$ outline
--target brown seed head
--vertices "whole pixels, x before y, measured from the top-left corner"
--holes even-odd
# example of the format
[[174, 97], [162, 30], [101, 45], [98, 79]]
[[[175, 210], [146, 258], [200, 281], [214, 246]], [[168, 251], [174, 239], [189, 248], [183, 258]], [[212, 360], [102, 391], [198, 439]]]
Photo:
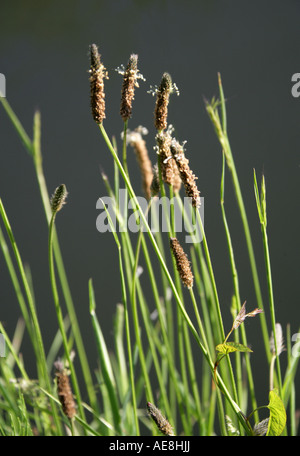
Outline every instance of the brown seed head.
[[90, 81], [91, 101], [92, 115], [96, 123], [101, 124], [105, 118], [105, 103], [104, 82], [104, 78], [108, 79], [107, 73], [105, 68], [101, 62], [100, 55], [97, 47], [94, 43], [90, 47], [90, 58], [91, 64], [89, 72], [90, 72]]
[[142, 137], [142, 134], [144, 131], [143, 127], [139, 127], [132, 132], [128, 131], [128, 135], [127, 137], [130, 144], [134, 149], [139, 166], [142, 178], [142, 183], [144, 192], [147, 199], [151, 199], [151, 186], [153, 179], [153, 171], [152, 164], [149, 158], [148, 151], [146, 145], [146, 143]]
[[172, 90], [172, 81], [171, 77], [168, 73], [164, 73], [159, 87], [158, 86], [157, 93], [155, 111], [155, 126], [158, 131], [166, 130], [167, 126], [167, 121], [168, 111], [169, 97]]
[[190, 263], [186, 255], [177, 238], [170, 238], [170, 246], [172, 251], [175, 258], [177, 269], [179, 273], [182, 282], [186, 287], [191, 288], [193, 285], [193, 280], [194, 278], [191, 269]]
[[128, 120], [132, 114], [132, 102], [134, 98], [135, 87], [140, 87], [137, 81], [138, 75], [138, 69], [137, 67], [138, 57], [136, 54], [132, 54], [129, 59], [126, 69], [123, 76], [123, 82], [121, 96], [121, 100], [120, 113], [124, 121]]
[[197, 187], [196, 183], [197, 177], [193, 173], [189, 166], [189, 160], [185, 158], [184, 150], [183, 146], [179, 144], [179, 142], [173, 139], [170, 147], [172, 155], [176, 161], [181, 180], [185, 188], [186, 195], [191, 198], [192, 206], [196, 208], [200, 206], [201, 202], [200, 197], [200, 192]]
[[181, 186], [181, 181], [176, 163], [171, 153], [171, 148], [170, 150], [172, 140], [171, 133], [173, 131], [170, 125], [167, 130], [157, 133], [156, 138], [159, 159], [162, 177], [162, 179], [167, 185], [172, 185], [175, 191], [179, 191]]
[[55, 376], [56, 374], [56, 379], [58, 396], [62, 406], [63, 412], [70, 420], [76, 415], [76, 408], [68, 376], [65, 370], [62, 365], [55, 363], [56, 371]]
[[147, 409], [149, 414], [157, 426], [158, 429], [165, 435], [170, 436], [174, 436], [174, 433], [171, 425], [168, 421], [162, 414], [160, 410], [151, 403], [149, 401], [147, 404]]

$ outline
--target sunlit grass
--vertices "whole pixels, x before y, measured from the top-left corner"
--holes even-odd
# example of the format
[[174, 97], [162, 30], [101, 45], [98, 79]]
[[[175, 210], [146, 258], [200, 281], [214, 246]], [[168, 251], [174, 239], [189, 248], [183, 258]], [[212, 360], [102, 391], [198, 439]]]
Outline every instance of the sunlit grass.
[[[187, 151], [172, 137], [173, 131], [169, 126], [168, 111], [169, 95], [177, 89], [166, 72], [156, 91], [156, 105], [148, 107], [155, 113], [157, 153], [150, 157], [153, 165], [158, 165], [153, 172], [153, 182], [148, 194], [146, 212], [130, 177], [127, 160], [127, 147], [134, 147], [137, 155], [139, 150], [129, 131], [134, 90], [138, 87], [137, 55], [132, 55], [123, 74], [121, 111], [123, 133], [118, 153], [118, 141], [108, 136], [106, 129], [104, 86], [105, 70], [97, 55], [97, 47], [92, 46], [91, 82], [92, 113], [99, 132], [99, 139], [112, 157], [114, 174], [111, 178], [101, 173], [106, 189], [113, 202], [113, 214], [99, 201], [99, 208], [106, 209], [106, 216], [116, 245], [110, 256], [118, 267], [122, 304], [108, 303], [115, 307], [114, 346], [108, 347], [103, 334], [103, 321], [91, 277], [87, 285], [89, 305], [85, 312], [90, 315], [98, 357], [98, 366], [91, 365], [72, 299], [71, 288], [64, 266], [55, 225], [56, 216], [63, 222], [64, 214], [60, 199], [67, 189], [61, 184], [50, 199], [42, 163], [40, 114], [35, 112], [32, 140], [27, 133], [6, 99], [0, 98], [4, 108], [33, 163], [49, 229], [48, 245], [49, 279], [58, 328], [49, 353], [45, 353], [44, 338], [39, 325], [40, 305], [33, 298], [34, 284], [29, 280], [21, 255], [22, 247], [15, 238], [5, 210], [5, 201], [0, 200], [0, 244], [19, 306], [20, 312], [16, 319], [16, 334], [8, 334], [0, 321], [0, 333], [5, 337], [7, 353], [0, 360], [0, 431], [2, 435], [66, 435], [127, 436], [146, 435], [251, 435], [258, 433], [293, 435], [297, 434], [295, 377], [299, 358], [293, 356], [288, 329], [285, 335], [287, 364], [286, 372], [282, 372], [280, 356], [283, 350], [282, 329], [276, 320], [267, 226], [267, 199], [264, 177], [260, 187], [254, 171], [253, 187], [248, 191], [255, 195], [258, 213], [256, 223], [260, 223], [266, 275], [259, 278], [248, 219], [227, 132], [226, 107], [221, 78], [218, 74], [219, 100], [206, 101], [206, 109], [221, 146], [222, 175], [220, 185], [220, 207], [226, 239], [226, 248], [230, 261], [232, 284], [232, 329], [224, 327], [222, 303], [209, 248], [209, 238], [200, 215], [197, 182], [192, 170], [192, 151]], [[225, 203], [225, 176], [227, 172], [231, 179], [245, 236], [257, 304], [246, 311], [240, 296], [239, 279]], [[270, 373], [270, 394], [263, 404], [258, 404], [251, 360], [256, 354], [248, 349], [246, 317], [254, 317], [262, 336], [262, 348]], [[163, 206], [168, 233], [160, 228], [154, 232], [149, 225], [148, 216], [160, 196], [177, 202], [189, 233], [197, 228], [196, 238], [203, 241], [183, 244], [175, 222], [174, 207]], [[127, 208], [119, 204], [119, 189], [124, 187], [135, 211], [137, 234], [126, 230], [114, 230], [113, 215], [121, 227], [128, 227], [129, 217]], [[36, 378], [31, 380], [26, 371], [28, 360], [21, 358], [20, 349], [25, 330], [29, 335], [36, 366]], [[54, 369], [58, 359], [64, 384], [69, 382], [74, 394], [64, 393]], [[268, 291], [268, 304], [263, 303], [260, 282], [266, 282]], [[180, 188], [166, 180], [178, 173], [182, 184]], [[161, 160], [163, 140], [170, 141], [167, 157]], [[269, 420], [261, 421], [259, 411], [264, 406], [269, 410]], [[145, 290], [141, 278], [146, 276], [150, 287]], [[79, 359], [79, 367], [74, 369], [73, 352]], [[170, 239], [178, 238], [181, 244], [172, 241], [176, 248], [170, 249]], [[145, 187], [151, 171], [144, 171]], [[137, 156], [140, 167], [148, 160]], [[187, 195], [192, 203], [187, 207], [183, 202]], [[75, 407], [76, 414], [68, 413], [68, 406]], [[141, 277], [139, 268], [141, 260], [145, 266]], [[66, 315], [62, 311], [62, 299], [66, 305]], [[143, 142], [141, 153], [148, 153]], [[62, 298], [57, 292], [59, 286], [62, 290]], [[172, 164], [167, 173], [164, 167]], [[77, 380], [83, 378], [83, 385]]]

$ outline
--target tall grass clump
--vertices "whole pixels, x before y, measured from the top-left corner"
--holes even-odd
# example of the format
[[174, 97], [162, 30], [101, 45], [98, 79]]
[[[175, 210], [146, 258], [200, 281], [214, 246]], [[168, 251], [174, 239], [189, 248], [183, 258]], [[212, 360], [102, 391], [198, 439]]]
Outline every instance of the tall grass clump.
[[[153, 119], [155, 152], [150, 153], [145, 138], [148, 130], [135, 121], [133, 127], [128, 128], [134, 116], [134, 101], [140, 80], [145, 81], [138, 68], [138, 56], [131, 53], [127, 65], [117, 68], [123, 79], [120, 91], [121, 144], [107, 133], [107, 125], [105, 87], [110, 78], [96, 45], [90, 45], [90, 68], [89, 72], [91, 117], [99, 131], [100, 144], [112, 158], [114, 173], [111, 179], [102, 171], [102, 179], [112, 203], [110, 209], [100, 197], [96, 207], [102, 210], [116, 246], [112, 256], [117, 266], [122, 302], [116, 304], [113, 329], [114, 347], [107, 346], [103, 331], [103, 319], [97, 305], [93, 277], [87, 282], [86, 311], [89, 315], [98, 357], [97, 366], [91, 365], [83, 333], [78, 321], [64, 262], [55, 223], [58, 216], [62, 224], [68, 193], [65, 184], [60, 184], [50, 197], [43, 168], [41, 145], [41, 120], [39, 111], [34, 114], [32, 139], [27, 133], [6, 99], [0, 98], [3, 107], [32, 160], [49, 229], [48, 240], [49, 283], [51, 287], [54, 314], [57, 321], [57, 334], [47, 354], [39, 320], [42, 305], [34, 300], [34, 287], [22, 259], [22, 249], [15, 237], [5, 209], [5, 201], [0, 200], [0, 244], [20, 309], [15, 334], [9, 334], [0, 320], [0, 330], [7, 352], [0, 357], [0, 431], [2, 435], [66, 435], [124, 436], [163, 435], [169, 436], [254, 435], [297, 435], [297, 419], [295, 378], [299, 357], [292, 351], [290, 327], [284, 329], [276, 318], [267, 224], [267, 200], [265, 177], [259, 184], [254, 170], [252, 191], [257, 205], [257, 222], [261, 228], [265, 275], [259, 276], [252, 240], [250, 226], [227, 131], [226, 105], [220, 74], [218, 78], [219, 98], [204, 103], [220, 146], [222, 169], [220, 184], [220, 210], [223, 223], [219, 230], [225, 233], [225, 247], [229, 259], [232, 290], [232, 327], [225, 324], [222, 288], [218, 285], [210, 252], [209, 233], [205, 231], [203, 220], [203, 200], [193, 161], [193, 155], [176, 136], [168, 111], [174, 93], [180, 94], [169, 73], [163, 73], [158, 85], [151, 89], [156, 101], [148, 107], [155, 114]], [[225, 174], [229, 174], [235, 194], [238, 211], [241, 218], [256, 299], [255, 304], [246, 302], [240, 293], [239, 277], [231, 233], [225, 206]], [[269, 394], [263, 404], [258, 403], [252, 360], [255, 356], [247, 339], [247, 323], [249, 317], [254, 319], [268, 371]], [[29, 337], [36, 368], [36, 378], [29, 377], [20, 349], [25, 331]], [[143, 195], [135, 188], [126, 156], [132, 148], [136, 157]], [[178, 222], [179, 213], [189, 234], [189, 242], [184, 241]], [[263, 302], [261, 288], [262, 281], [269, 291], [267, 302]], [[119, 199], [120, 189], [126, 189], [125, 201]], [[286, 356], [285, 373], [280, 361]], [[158, 219], [161, 205], [164, 220]], [[78, 360], [75, 369], [74, 354]], [[116, 230], [116, 222], [122, 229]]]

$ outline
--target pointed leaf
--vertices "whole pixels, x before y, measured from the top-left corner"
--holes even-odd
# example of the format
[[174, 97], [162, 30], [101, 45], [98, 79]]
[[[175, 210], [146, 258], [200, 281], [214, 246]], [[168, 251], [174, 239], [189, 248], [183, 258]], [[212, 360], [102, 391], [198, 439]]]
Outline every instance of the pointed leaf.
[[246, 346], [242, 344], [235, 342], [225, 342], [227, 343], [220, 344], [216, 346], [216, 350], [221, 353], [225, 355], [230, 353], [238, 351], [241, 352], [252, 352], [252, 350]]

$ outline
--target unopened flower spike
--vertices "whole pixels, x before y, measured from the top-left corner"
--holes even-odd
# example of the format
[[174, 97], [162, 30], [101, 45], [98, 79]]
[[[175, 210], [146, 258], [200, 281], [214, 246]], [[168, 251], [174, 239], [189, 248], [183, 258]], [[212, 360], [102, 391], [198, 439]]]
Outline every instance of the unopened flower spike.
[[151, 186], [153, 179], [153, 170], [151, 161], [149, 157], [147, 148], [146, 143], [142, 137], [142, 135], [148, 134], [148, 130], [144, 127], [140, 126], [133, 131], [127, 130], [127, 135], [126, 139], [129, 144], [133, 147], [141, 173], [143, 189], [146, 197], [149, 200], [151, 197]]
[[189, 260], [178, 240], [175, 236], [174, 238], [170, 238], [170, 246], [174, 256], [176, 262], [176, 266], [179, 273], [180, 278], [182, 282], [186, 287], [190, 288], [193, 286], [193, 282], [194, 278], [192, 272]]
[[91, 63], [89, 72], [90, 74], [90, 92], [92, 115], [96, 123], [101, 124], [105, 118], [105, 103], [104, 82], [104, 78], [108, 79], [107, 71], [101, 61], [100, 55], [97, 47], [95, 43], [90, 46], [90, 61]]
[[56, 188], [54, 193], [51, 198], [50, 202], [51, 208], [53, 213], [56, 213], [61, 210], [63, 206], [66, 202], [66, 200], [68, 193], [65, 184], [62, 184]]
[[165, 130], [167, 127], [167, 122], [168, 110], [169, 98], [171, 93], [176, 92], [179, 96], [179, 92], [176, 84], [172, 83], [171, 77], [168, 73], [164, 73], [162, 77], [160, 85], [154, 89], [151, 88], [149, 92], [156, 96], [156, 102], [154, 118], [155, 118], [155, 127], [159, 132]]
[[174, 432], [172, 427], [168, 420], [164, 417], [159, 409], [152, 404], [152, 403], [148, 402], [147, 405], [147, 409], [150, 416], [152, 418], [160, 432], [165, 435], [170, 436], [174, 436]]
[[132, 102], [134, 99], [135, 87], [139, 87], [138, 79], [146, 80], [138, 71], [137, 65], [138, 61], [138, 55], [132, 54], [129, 59], [126, 70], [123, 65], [115, 70], [119, 73], [123, 75], [123, 82], [121, 95], [121, 99], [120, 114], [125, 123], [132, 115]]

